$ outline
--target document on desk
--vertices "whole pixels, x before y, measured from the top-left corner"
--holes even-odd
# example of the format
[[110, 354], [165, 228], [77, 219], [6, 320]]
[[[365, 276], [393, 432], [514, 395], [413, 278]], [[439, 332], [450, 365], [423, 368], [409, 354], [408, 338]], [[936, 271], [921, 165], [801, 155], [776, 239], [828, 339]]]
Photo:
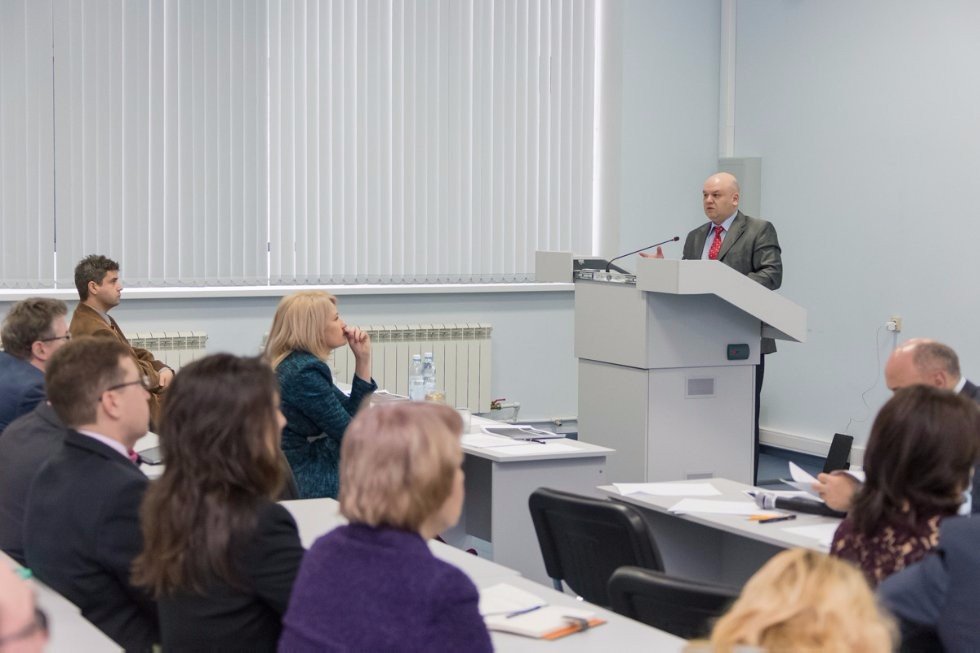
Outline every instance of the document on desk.
[[829, 549], [832, 543], [833, 537], [839, 524], [836, 522], [822, 524], [803, 526], [797, 526], [782, 529], [787, 533], [790, 533], [817, 540], [822, 547]]
[[723, 494], [710, 483], [685, 483], [656, 482], [652, 483], [613, 483], [614, 487], [623, 495], [638, 494], [647, 494], [657, 496], [685, 496], [689, 497], [708, 496], [717, 496]]
[[560, 442], [552, 441], [545, 443], [539, 443], [535, 442], [529, 444], [521, 443], [514, 446], [504, 447], [499, 448], [498, 451], [502, 454], [518, 456], [533, 455], [552, 455], [558, 453], [570, 453], [582, 451], [578, 447]]
[[762, 514], [754, 501], [725, 501], [685, 498], [671, 507], [670, 512], [678, 514], [685, 513], [705, 513], [739, 515], [749, 515]]
[[521, 445], [524, 443], [507, 437], [488, 435], [484, 433], [464, 433], [461, 439], [462, 445], [484, 448], [509, 447]]
[[501, 583], [480, 591], [479, 609], [488, 629], [536, 638], [552, 640], [606, 623], [597, 617], [595, 612], [583, 609], [549, 605], [540, 597], [506, 583]]

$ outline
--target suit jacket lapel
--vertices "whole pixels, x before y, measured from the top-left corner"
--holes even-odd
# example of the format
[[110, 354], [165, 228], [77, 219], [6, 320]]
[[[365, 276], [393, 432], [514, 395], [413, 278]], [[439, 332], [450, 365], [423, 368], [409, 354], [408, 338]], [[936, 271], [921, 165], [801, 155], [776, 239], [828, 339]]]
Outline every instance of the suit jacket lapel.
[[704, 249], [705, 242], [713, 227], [712, 223], [709, 222], [707, 225], [700, 230], [695, 232], [693, 257], [692, 258], [696, 260], [701, 259]]
[[724, 239], [718, 255], [718, 260], [721, 260], [727, 253], [742, 234], [746, 226], [746, 221], [740, 210], [733, 221], [729, 232]]

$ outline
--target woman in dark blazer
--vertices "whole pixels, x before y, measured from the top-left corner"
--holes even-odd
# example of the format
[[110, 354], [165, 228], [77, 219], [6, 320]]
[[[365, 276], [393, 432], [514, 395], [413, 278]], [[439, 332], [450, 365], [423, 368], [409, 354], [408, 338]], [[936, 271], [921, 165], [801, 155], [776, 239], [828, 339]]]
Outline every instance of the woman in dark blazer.
[[343, 441], [341, 461], [340, 511], [350, 522], [317, 540], [304, 559], [284, 621], [280, 652], [295, 653], [327, 651], [492, 651], [491, 642], [479, 612], [477, 588], [461, 570], [433, 556], [426, 541], [458, 521], [464, 496], [461, 441], [462, 421], [454, 410], [435, 404], [400, 402], [368, 408], [353, 420]]
[[[360, 329], [346, 325], [338, 313], [335, 297], [323, 291], [300, 291], [284, 298], [278, 306], [266, 345], [266, 358], [275, 370], [280, 386], [282, 411], [288, 421], [282, 439], [282, 448], [294, 474], [301, 498], [338, 497], [339, 459], [342, 438], [347, 426], [365, 398], [378, 387], [371, 377], [371, 344], [369, 336]], [[326, 360], [332, 351], [346, 345], [350, 346], [355, 359], [355, 372], [349, 397], [335, 386]]]
[[273, 501], [285, 481], [278, 440], [285, 420], [277, 407], [279, 402], [274, 373], [264, 360], [218, 353], [185, 366], [173, 381], [164, 400], [159, 435], [165, 471], [148, 489], [140, 513], [145, 547], [134, 563], [134, 583], [151, 591], [158, 601], [163, 649], [185, 651], [274, 651], [281, 629], [281, 621], [303, 553], [295, 522], [286, 509]]
[[865, 451], [865, 482], [854, 499], [848, 514], [836, 531], [831, 547], [831, 554], [852, 562], [862, 570], [873, 588], [890, 575], [921, 559], [937, 546], [940, 521], [956, 514], [964, 499], [964, 491], [969, 487], [971, 470], [976, 462], [980, 437], [980, 419], [975, 403], [950, 391], [930, 386], [916, 385], [897, 390], [875, 418]]

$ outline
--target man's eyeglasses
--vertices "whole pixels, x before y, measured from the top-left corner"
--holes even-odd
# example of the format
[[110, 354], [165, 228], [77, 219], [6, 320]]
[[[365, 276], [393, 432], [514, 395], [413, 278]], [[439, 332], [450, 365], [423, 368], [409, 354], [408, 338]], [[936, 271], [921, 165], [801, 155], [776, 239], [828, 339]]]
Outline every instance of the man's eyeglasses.
[[148, 391], [150, 388], [150, 381], [148, 376], [144, 374], [140, 376], [137, 380], [118, 384], [106, 388], [104, 392], [106, 392], [121, 389], [128, 386], [135, 385], [139, 385]]
[[64, 335], [60, 336], [55, 336], [44, 338], [39, 339], [38, 341], [43, 342], [47, 342], [61, 340], [70, 341], [72, 336], [69, 332]]
[[40, 608], [35, 608], [34, 617], [31, 621], [22, 628], [15, 632], [0, 638], [0, 646], [4, 646], [8, 644], [28, 638], [39, 632], [48, 633], [47, 616]]

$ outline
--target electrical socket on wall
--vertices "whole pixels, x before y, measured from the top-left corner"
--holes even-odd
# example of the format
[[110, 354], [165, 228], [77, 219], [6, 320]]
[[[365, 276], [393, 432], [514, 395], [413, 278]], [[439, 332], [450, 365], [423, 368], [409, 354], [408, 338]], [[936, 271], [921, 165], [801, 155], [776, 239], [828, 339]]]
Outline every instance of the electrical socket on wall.
[[886, 323], [887, 330], [893, 332], [898, 333], [902, 331], [902, 318], [896, 315], [892, 315]]

